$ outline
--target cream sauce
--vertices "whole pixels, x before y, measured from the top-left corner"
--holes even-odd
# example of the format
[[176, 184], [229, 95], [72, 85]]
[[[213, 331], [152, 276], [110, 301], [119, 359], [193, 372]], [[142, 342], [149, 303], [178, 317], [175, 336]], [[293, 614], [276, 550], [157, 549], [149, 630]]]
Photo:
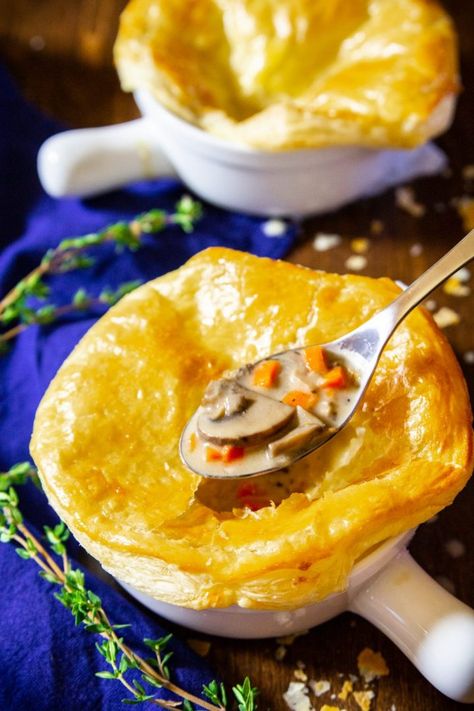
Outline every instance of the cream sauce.
[[[259, 407], [254, 403], [232, 415], [224, 409], [222, 396], [204, 397], [203, 402], [186, 426], [181, 439], [181, 455], [191, 469], [206, 477], [242, 477], [266, 471], [288, 470], [288, 465], [317, 443], [330, 438], [350, 414], [358, 392], [357, 371], [338, 355], [324, 351], [324, 357], [327, 365], [326, 372], [317, 372], [309, 366], [303, 349], [283, 353], [242, 368], [208, 388], [208, 392], [218, 393], [225, 391], [215, 385], [235, 383], [250, 395], [249, 402], [255, 395], [262, 398]], [[277, 401], [280, 408], [282, 402], [294, 405], [294, 415], [289, 422], [287, 417], [280, 428], [270, 430], [267, 422], [254, 418], [252, 426], [255, 438], [242, 439], [241, 433], [250, 431], [245, 425], [245, 419], [252, 411], [265, 413], [265, 408], [275, 408]], [[261, 364], [273, 366], [272, 376], [261, 385], [256, 371]], [[328, 372], [342, 374], [343, 386], [327, 387]], [[224, 439], [214, 438], [209, 442], [208, 432], [219, 433], [219, 422]], [[235, 440], [229, 439], [229, 433], [235, 431]], [[271, 420], [277, 421], [272, 412]]]

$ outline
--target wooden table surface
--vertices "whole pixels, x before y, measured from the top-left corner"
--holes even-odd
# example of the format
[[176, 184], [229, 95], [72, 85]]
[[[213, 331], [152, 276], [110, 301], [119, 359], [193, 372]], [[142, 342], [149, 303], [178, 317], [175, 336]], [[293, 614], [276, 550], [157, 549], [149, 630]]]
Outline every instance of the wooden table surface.
[[[394, 190], [372, 199], [359, 202], [337, 212], [309, 220], [302, 226], [300, 240], [287, 258], [312, 267], [340, 272], [348, 271], [344, 263], [351, 254], [351, 238], [367, 235], [371, 240], [363, 273], [374, 276], [386, 275], [409, 283], [463, 235], [463, 225], [452, 200], [474, 193], [474, 181], [462, 176], [465, 165], [474, 164], [473, 118], [474, 100], [474, 4], [460, 0], [446, 0], [445, 5], [454, 17], [460, 36], [464, 88], [452, 129], [438, 141], [450, 158], [450, 174], [417, 181], [414, 185], [416, 196], [426, 207], [426, 215], [417, 219], [395, 206]], [[138, 115], [131, 97], [121, 93], [112, 63], [111, 51], [119, 14], [125, 0], [40, 0], [2, 0], [0, 14], [0, 58], [9, 68], [26, 96], [44, 111], [75, 128], [123, 121]], [[356, 657], [365, 645], [382, 652], [389, 666], [391, 675], [370, 686], [376, 692], [371, 708], [380, 711], [451, 711], [462, 706], [446, 699], [424, 680], [398, 649], [370, 624], [351, 614], [345, 614], [295, 640], [282, 661], [275, 660], [275, 641], [232, 641], [213, 639], [208, 659], [228, 684], [248, 674], [261, 691], [260, 709], [285, 710], [282, 695], [293, 678], [297, 662], [303, 662], [309, 679], [329, 679], [334, 693], [340, 690], [343, 676], [357, 672]], [[420, 527], [411, 546], [412, 554], [428, 572], [453, 587], [459, 598], [474, 606], [474, 536], [473, 532], [474, 480], [446, 511], [434, 522]], [[438, 305], [452, 308], [461, 316], [461, 323], [445, 330], [460, 360], [473, 397], [474, 365], [465, 361], [465, 353], [474, 351], [474, 320], [473, 297], [452, 297], [440, 290], [433, 296]], [[325, 252], [316, 252], [311, 242], [318, 232], [342, 235], [342, 245]], [[315, 709], [328, 702], [352, 711], [358, 708], [353, 698], [345, 702], [330, 699], [330, 694], [313, 700]], [[460, 556], [455, 558], [445, 546], [449, 540], [461, 541]], [[371, 236], [370, 227], [373, 220], [380, 220], [384, 225], [381, 234]]]

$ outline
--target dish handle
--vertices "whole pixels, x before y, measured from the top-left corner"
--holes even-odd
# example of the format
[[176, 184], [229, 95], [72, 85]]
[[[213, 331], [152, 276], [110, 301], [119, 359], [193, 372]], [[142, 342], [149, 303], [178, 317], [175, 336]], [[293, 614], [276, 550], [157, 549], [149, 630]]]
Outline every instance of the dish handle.
[[129, 122], [105, 127], [70, 130], [52, 136], [43, 143], [38, 154], [37, 165], [39, 177], [45, 191], [53, 197], [76, 196], [89, 196], [113, 189], [132, 181], [155, 177], [176, 176], [175, 170], [157, 142], [156, 129], [147, 119], [142, 118]]
[[459, 702], [474, 703], [474, 610], [458, 600], [439, 585], [416, 563], [407, 551], [403, 550], [379, 573], [362, 586], [351, 599], [349, 609], [370, 621], [383, 632], [402, 650], [418, 669], [436, 688], [447, 696]]

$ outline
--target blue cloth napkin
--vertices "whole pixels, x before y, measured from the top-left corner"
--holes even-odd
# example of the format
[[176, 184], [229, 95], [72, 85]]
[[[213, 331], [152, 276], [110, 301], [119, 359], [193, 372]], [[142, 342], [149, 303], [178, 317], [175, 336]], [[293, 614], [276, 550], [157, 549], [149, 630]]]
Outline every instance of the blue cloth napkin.
[[[95, 678], [94, 672], [108, 668], [94, 646], [95, 637], [74, 626], [71, 614], [54, 599], [52, 586], [39, 577], [35, 563], [19, 559], [11, 544], [0, 544], [0, 710], [19, 711], [28, 708], [43, 711], [105, 710], [122, 708], [120, 701], [128, 694], [118, 682]], [[162, 180], [141, 183], [91, 200], [51, 199], [41, 190], [36, 173], [35, 158], [41, 142], [60, 128], [22, 100], [6, 73], [0, 69], [0, 296], [37, 265], [43, 254], [65, 237], [82, 235], [155, 207], [171, 209], [185, 190], [177, 181]], [[148, 239], [139, 252], [116, 255], [110, 247], [99, 248], [95, 265], [88, 270], [51, 277], [52, 303], [67, 303], [80, 285], [97, 294], [106, 286], [113, 288], [126, 281], [137, 279], [148, 280], [179, 266], [194, 253], [210, 245], [223, 245], [276, 258], [283, 256], [293, 243], [296, 229], [292, 226], [279, 238], [265, 236], [264, 221], [204, 206], [204, 216], [190, 236], [173, 227]], [[47, 386], [66, 356], [98, 316], [98, 312], [71, 315], [48, 327], [33, 326], [18, 337], [7, 355], [0, 356], [0, 472], [28, 458], [28, 446], [35, 410]], [[144, 637], [157, 638], [167, 633], [166, 626], [98, 580], [88, 575], [88, 585], [101, 597], [114, 623], [132, 623], [124, 633], [126, 641], [144, 654], [140, 641]], [[171, 644], [173, 679], [199, 696], [202, 685], [215, 676], [206, 664], [175, 636]], [[21, 489], [20, 505], [30, 526], [40, 532], [43, 525], [57, 521], [43, 494], [30, 483]], [[70, 549], [76, 557], [80, 547], [72, 541]]]

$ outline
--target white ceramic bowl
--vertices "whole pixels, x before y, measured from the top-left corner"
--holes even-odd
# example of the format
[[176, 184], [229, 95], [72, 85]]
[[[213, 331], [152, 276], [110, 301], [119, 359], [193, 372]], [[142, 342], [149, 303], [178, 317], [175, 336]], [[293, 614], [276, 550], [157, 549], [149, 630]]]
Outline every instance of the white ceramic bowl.
[[172, 114], [145, 92], [136, 92], [135, 98], [144, 118], [127, 123], [102, 128], [68, 131], [52, 137], [43, 144], [38, 156], [38, 171], [45, 190], [54, 197], [70, 195], [92, 195], [139, 179], [177, 174], [197, 195], [221, 207], [261, 215], [285, 215], [299, 217], [331, 210], [360, 197], [374, 194], [403, 181], [440, 171], [445, 165], [444, 154], [431, 143], [412, 150], [378, 150], [356, 147], [346, 147], [270, 152], [256, 150], [221, 140]]
[[451, 595], [420, 568], [405, 548], [414, 532], [408, 532], [383, 544], [358, 563], [353, 570], [346, 590], [331, 596], [320, 602], [302, 608], [286, 611], [254, 610], [235, 607], [205, 610], [193, 610], [158, 601], [122, 582], [122, 586], [134, 597], [151, 610], [166, 619], [198, 631], [225, 637], [253, 639], [280, 636], [301, 632], [326, 621], [347, 610], [353, 611], [370, 621], [388, 636], [408, 657], [424, 676], [440, 691], [454, 700], [466, 703], [474, 703], [474, 611]]

